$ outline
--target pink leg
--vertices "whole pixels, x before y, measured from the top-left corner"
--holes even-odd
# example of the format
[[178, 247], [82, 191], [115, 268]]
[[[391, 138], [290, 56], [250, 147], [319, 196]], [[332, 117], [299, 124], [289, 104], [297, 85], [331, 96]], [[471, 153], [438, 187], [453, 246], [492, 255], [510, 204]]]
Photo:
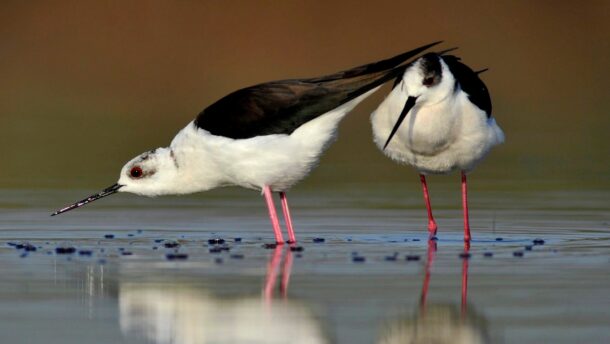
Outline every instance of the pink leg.
[[271, 188], [266, 185], [263, 189], [264, 194], [266, 201], [271, 221], [275, 236], [276, 242], [278, 244], [283, 244], [284, 242], [279, 223], [275, 207], [273, 200]]
[[464, 241], [469, 242], [471, 239], [468, 210], [467, 191], [467, 181], [466, 174], [463, 170], [461, 174], [462, 188], [462, 199], [463, 207], [464, 229]]
[[422, 184], [423, 190], [424, 198], [426, 205], [428, 216], [428, 228], [430, 237], [435, 236], [437, 232], [437, 225], [433, 217], [431, 207], [429, 194], [425, 176], [421, 174], [420, 175], [420, 179]]
[[289, 239], [288, 243], [296, 243], [296, 239], [294, 231], [290, 214], [290, 212], [287, 199], [285, 192], [279, 192], [280, 196], [283, 212], [286, 225], [288, 233]]

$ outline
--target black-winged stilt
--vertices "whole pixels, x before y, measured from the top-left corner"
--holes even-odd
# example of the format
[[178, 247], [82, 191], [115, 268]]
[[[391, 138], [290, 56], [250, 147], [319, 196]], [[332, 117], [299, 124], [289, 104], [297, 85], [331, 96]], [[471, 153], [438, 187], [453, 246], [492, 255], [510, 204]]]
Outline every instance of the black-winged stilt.
[[464, 230], [464, 241], [471, 241], [468, 212], [466, 174], [472, 170], [487, 154], [492, 147], [504, 141], [504, 134], [491, 115], [492, 105], [487, 88], [475, 72], [454, 56], [441, 54], [428, 53], [409, 65], [402, 76], [398, 77], [392, 91], [371, 115], [374, 140], [383, 153], [396, 162], [413, 166], [419, 171], [428, 215], [428, 228], [431, 236], [436, 235], [437, 225], [433, 217], [425, 176], [429, 174], [444, 174], [456, 170], [461, 171]]
[[336, 136], [339, 121], [360, 102], [384, 83], [401, 75], [407, 66], [402, 63], [441, 42], [435, 42], [387, 59], [329, 75], [315, 78], [276, 81], [260, 84], [235, 91], [206, 108], [190, 123], [176, 135], [169, 147], [156, 149], [139, 155], [127, 163], [122, 169], [117, 183], [92, 196], [59, 210], [51, 215], [57, 215], [117, 192], [127, 192], [148, 196], [191, 193], [208, 190], [219, 186], [234, 185], [262, 191], [265, 197], [277, 244], [284, 242], [272, 196], [272, 191], [279, 192], [290, 243], [296, 241], [285, 192], [303, 178], [315, 167], [321, 155]]

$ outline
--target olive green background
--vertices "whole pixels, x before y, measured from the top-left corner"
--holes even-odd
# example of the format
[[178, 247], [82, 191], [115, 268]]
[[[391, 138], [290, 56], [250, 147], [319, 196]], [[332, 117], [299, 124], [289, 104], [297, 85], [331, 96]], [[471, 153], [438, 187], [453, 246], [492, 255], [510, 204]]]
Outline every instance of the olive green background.
[[[501, 185], [504, 180], [522, 180], [523, 187], [576, 188], [608, 188], [610, 184], [609, 102], [610, 88], [610, 1], [601, 1], [215, 1], [4, 1], [0, 2], [0, 188], [89, 188], [95, 190], [113, 183], [123, 163], [140, 152], [167, 144], [200, 110], [222, 96], [241, 87], [269, 80], [320, 75], [388, 57], [434, 40], [445, 40], [443, 48], [459, 46], [458, 55], [474, 69], [491, 68], [482, 76], [491, 91], [495, 115], [507, 138], [473, 174], [484, 185]], [[300, 187], [381, 183], [415, 178], [413, 170], [396, 165], [381, 155], [371, 141], [369, 115], [387, 91], [387, 87], [358, 107], [341, 125], [339, 140], [324, 157], [320, 166]]]

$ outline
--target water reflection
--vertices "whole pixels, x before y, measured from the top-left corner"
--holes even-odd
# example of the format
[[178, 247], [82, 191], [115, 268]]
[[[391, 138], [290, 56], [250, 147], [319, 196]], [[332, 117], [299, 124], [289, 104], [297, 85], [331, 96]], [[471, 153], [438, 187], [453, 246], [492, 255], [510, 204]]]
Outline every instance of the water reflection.
[[[122, 332], [127, 335], [133, 335], [158, 344], [174, 343], [178, 344], [215, 343], [327, 343], [320, 325], [311, 311], [302, 304], [288, 300], [288, 288], [293, 261], [292, 251], [278, 246], [273, 252], [268, 262], [267, 271], [261, 297], [250, 297], [227, 299], [216, 297], [205, 290], [178, 284], [130, 283], [121, 283], [119, 290], [120, 324]], [[280, 275], [279, 293], [280, 299], [276, 297], [278, 274]]]
[[470, 245], [466, 242], [462, 256], [462, 267], [461, 302], [460, 307], [454, 304], [436, 304], [428, 302], [428, 294], [434, 262], [437, 250], [437, 242], [431, 239], [428, 243], [427, 256], [418, 312], [413, 316], [405, 316], [386, 324], [381, 337], [378, 341], [379, 344], [418, 343], [440, 343], [467, 344], [490, 343], [486, 322], [480, 315], [476, 314], [468, 304], [468, 274], [470, 251]]

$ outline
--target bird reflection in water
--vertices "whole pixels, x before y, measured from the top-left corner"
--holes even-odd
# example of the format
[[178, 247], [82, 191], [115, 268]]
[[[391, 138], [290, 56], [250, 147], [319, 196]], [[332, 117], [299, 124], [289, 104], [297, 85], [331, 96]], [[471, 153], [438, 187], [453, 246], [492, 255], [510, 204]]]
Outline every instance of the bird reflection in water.
[[386, 324], [381, 337], [378, 341], [379, 344], [387, 344], [410, 343], [414, 344], [427, 343], [444, 344], [442, 343], [465, 344], [491, 343], [488, 333], [485, 320], [468, 307], [467, 297], [468, 293], [468, 269], [470, 244], [465, 242], [464, 251], [461, 255], [462, 261], [462, 272], [461, 307], [449, 304], [429, 304], [428, 299], [428, 293], [434, 261], [436, 256], [437, 244], [436, 240], [428, 240], [428, 246], [427, 259], [425, 265], [425, 270], [418, 312], [411, 318], [404, 317]]
[[[273, 252], [268, 262], [266, 277], [261, 297], [248, 297], [229, 299], [215, 297], [204, 290], [179, 284], [127, 283], [121, 284], [119, 296], [121, 329], [124, 334], [136, 336], [155, 343], [164, 344], [231, 343], [327, 343], [321, 327], [313, 313], [301, 303], [288, 300], [288, 287], [293, 260], [292, 251], [279, 245]], [[274, 295], [277, 288], [278, 273], [280, 276], [280, 300]]]

